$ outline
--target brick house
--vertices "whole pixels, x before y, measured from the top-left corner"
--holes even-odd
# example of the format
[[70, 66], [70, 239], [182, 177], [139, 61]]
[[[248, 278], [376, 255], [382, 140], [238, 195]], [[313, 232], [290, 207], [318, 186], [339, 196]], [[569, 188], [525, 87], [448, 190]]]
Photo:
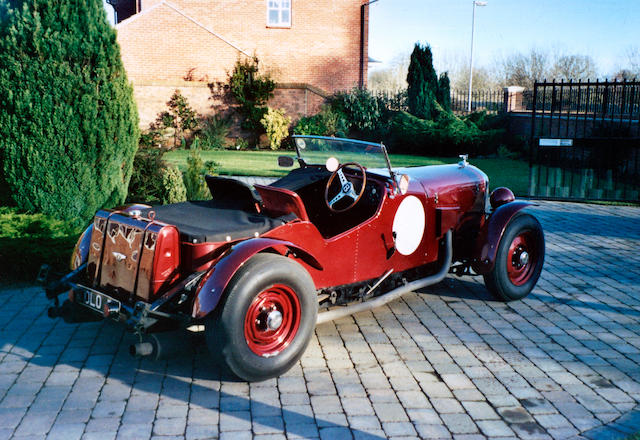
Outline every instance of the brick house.
[[268, 71], [278, 84], [274, 97], [269, 104], [274, 107], [284, 107], [292, 117], [315, 113], [327, 95], [337, 91], [365, 85], [367, 74], [368, 46], [368, 8], [365, 0], [320, 0], [314, 1], [279, 0], [108, 0], [115, 8], [118, 23], [116, 27], [124, 65], [133, 84], [141, 118], [141, 126], [146, 127], [164, 107], [172, 92], [177, 88], [188, 98], [193, 107], [203, 114], [210, 109], [208, 82], [225, 81], [238, 58], [258, 56], [261, 72]]

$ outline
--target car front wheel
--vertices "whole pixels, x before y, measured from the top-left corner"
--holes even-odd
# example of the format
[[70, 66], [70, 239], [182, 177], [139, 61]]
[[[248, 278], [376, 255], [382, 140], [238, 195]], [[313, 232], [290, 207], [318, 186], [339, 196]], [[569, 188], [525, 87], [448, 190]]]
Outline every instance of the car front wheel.
[[209, 350], [215, 359], [222, 362], [237, 376], [248, 381], [259, 381], [278, 376], [290, 369], [301, 357], [307, 346], [315, 328], [318, 306], [314, 284], [308, 272], [300, 265], [288, 258], [273, 254], [257, 254], [240, 267], [228, 285], [226, 297], [223, 304], [206, 322], [206, 337]]
[[536, 218], [528, 214], [518, 214], [509, 222], [499, 243], [495, 263], [492, 271], [484, 275], [485, 285], [496, 297], [504, 301], [510, 301], [520, 299], [528, 295], [538, 281], [544, 263], [545, 247], [544, 235], [540, 224]]

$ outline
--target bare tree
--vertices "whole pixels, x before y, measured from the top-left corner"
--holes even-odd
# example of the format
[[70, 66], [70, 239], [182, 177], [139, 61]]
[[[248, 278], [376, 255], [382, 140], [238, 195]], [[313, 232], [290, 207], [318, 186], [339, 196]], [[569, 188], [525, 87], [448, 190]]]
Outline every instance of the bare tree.
[[627, 61], [627, 69], [635, 76], [640, 78], [640, 47], [636, 46], [628, 48], [626, 55]]
[[[474, 67], [473, 72], [472, 83], [473, 90], [491, 90], [502, 87], [496, 79], [495, 73], [485, 67]], [[466, 64], [448, 72], [451, 79], [451, 90], [465, 90], [468, 88], [469, 72], [469, 67], [467, 62]]]
[[562, 55], [555, 58], [549, 74], [550, 78], [558, 80], [583, 80], [594, 79], [597, 75], [597, 68], [593, 59], [587, 55]]
[[527, 88], [532, 88], [535, 81], [540, 81], [548, 77], [551, 69], [551, 58], [547, 52], [536, 49], [532, 49], [528, 54], [518, 53], [513, 54], [499, 61], [500, 82], [506, 86], [521, 86]]
[[390, 66], [384, 69], [374, 70], [369, 73], [368, 84], [368, 88], [373, 91], [385, 91], [396, 92], [407, 88], [407, 83], [406, 81], [410, 57], [409, 53], [403, 53], [398, 55], [391, 61]]

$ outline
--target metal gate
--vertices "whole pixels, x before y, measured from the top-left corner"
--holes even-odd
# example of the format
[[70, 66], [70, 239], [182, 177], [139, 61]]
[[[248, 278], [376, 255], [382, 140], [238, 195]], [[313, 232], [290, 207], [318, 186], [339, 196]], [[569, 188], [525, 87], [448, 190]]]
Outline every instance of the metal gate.
[[531, 138], [529, 195], [534, 197], [564, 200], [597, 200], [640, 201], [640, 82], [555, 82], [536, 82], [533, 89]]

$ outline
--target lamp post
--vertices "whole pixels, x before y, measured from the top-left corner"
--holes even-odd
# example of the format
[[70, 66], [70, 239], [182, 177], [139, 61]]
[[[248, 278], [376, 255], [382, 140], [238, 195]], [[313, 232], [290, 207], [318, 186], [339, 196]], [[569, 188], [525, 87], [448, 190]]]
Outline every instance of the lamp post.
[[470, 62], [469, 82], [468, 95], [468, 112], [471, 112], [472, 88], [473, 61], [473, 47], [474, 33], [475, 11], [475, 6], [481, 7], [486, 6], [488, 2], [486, 1], [473, 0], [472, 22], [471, 37]]

